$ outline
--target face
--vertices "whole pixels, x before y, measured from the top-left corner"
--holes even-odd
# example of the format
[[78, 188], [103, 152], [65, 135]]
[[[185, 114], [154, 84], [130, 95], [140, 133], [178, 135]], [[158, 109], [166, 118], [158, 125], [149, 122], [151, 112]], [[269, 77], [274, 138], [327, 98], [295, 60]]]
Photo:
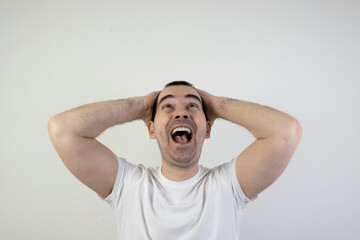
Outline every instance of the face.
[[211, 126], [209, 121], [207, 121], [202, 107], [202, 101], [199, 94], [194, 88], [187, 86], [171, 86], [164, 89], [160, 94], [158, 98], [158, 106], [154, 121], [150, 121], [148, 125], [150, 138], [157, 140], [163, 160], [175, 166], [184, 168], [191, 167], [196, 164], [199, 160], [204, 139], [210, 137]]

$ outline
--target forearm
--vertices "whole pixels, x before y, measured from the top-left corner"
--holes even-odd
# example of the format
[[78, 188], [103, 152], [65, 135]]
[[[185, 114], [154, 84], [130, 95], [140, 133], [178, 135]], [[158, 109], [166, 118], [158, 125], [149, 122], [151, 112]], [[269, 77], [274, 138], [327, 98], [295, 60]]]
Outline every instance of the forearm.
[[56, 115], [50, 119], [49, 126], [58, 134], [69, 134], [81, 137], [92, 138], [96, 137], [108, 128], [118, 124], [144, 118], [148, 112], [148, 107], [144, 98], [145, 97], [133, 97], [133, 98], [93, 103], [75, 108]]
[[221, 97], [211, 96], [213, 97], [207, 99], [209, 104], [211, 104], [210, 109], [212, 109], [212, 114], [214, 119], [221, 118], [243, 126], [251, 132], [255, 137], [259, 139], [273, 137], [279, 137], [287, 139], [294, 136], [299, 127], [299, 123], [294, 118], [287, 114], [272, 108], [254, 103]]
[[256, 138], [265, 138], [275, 136], [281, 136], [285, 137], [289, 134], [289, 130], [292, 126], [295, 121], [295, 119], [288, 115], [284, 113], [266, 106], [261, 105], [254, 103], [236, 100], [225, 98], [218, 98], [218, 107], [216, 107], [218, 117], [225, 119], [238, 124], [244, 127], [250, 131]]

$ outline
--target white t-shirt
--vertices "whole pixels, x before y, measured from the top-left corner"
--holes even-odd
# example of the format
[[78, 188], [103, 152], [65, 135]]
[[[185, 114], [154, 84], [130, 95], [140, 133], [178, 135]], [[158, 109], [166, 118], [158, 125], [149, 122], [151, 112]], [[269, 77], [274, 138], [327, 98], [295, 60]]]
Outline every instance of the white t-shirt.
[[199, 170], [196, 175], [185, 181], [177, 182], [169, 180], [162, 175], [161, 167], [153, 168], [147, 168], [142, 165], [135, 165], [128, 162], [124, 159], [118, 157], [119, 167], [118, 174], [111, 194], [105, 199], [110, 205], [114, 211], [116, 219], [118, 240], [144, 240], [148, 239], [161, 240], [205, 240], [219, 239], [223, 240], [240, 239], [240, 222], [244, 208], [249, 201], [243, 192], [236, 178], [235, 165], [235, 159], [211, 169], [199, 165]]

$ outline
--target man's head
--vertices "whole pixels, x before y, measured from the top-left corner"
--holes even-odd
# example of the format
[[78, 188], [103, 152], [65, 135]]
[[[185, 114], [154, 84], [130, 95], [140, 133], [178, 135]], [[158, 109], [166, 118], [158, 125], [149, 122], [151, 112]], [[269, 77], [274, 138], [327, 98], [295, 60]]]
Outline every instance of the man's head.
[[161, 153], [163, 161], [167, 161], [173, 165], [184, 168], [191, 167], [198, 162], [201, 152], [204, 139], [210, 137], [211, 125], [207, 119], [204, 110], [204, 104], [199, 93], [192, 84], [184, 81], [177, 81], [167, 84], [157, 97], [154, 109], [153, 118], [148, 125], [150, 138], [157, 140]]
[[[164, 89], [171, 86], [187, 86], [191, 87], [195, 89], [194, 85], [186, 81], [181, 80], [177, 80], [177, 81], [170, 82], [165, 85]], [[151, 121], [155, 121], [154, 120], [157, 110], [159, 94], [156, 99], [152, 110], [152, 114]], [[208, 119], [204, 103], [203, 103], [201, 99], [202, 104], [202, 108], [204, 112], [207, 121]]]

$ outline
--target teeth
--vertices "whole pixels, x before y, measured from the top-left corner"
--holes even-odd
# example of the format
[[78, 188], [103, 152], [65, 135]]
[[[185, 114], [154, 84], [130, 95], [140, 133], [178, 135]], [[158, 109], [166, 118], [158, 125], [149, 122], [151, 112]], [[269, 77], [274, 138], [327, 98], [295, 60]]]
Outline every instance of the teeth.
[[191, 134], [191, 130], [189, 128], [183, 127], [177, 127], [179, 128], [175, 128], [172, 132], [172, 135], [179, 131], [185, 131], [189, 133], [190, 134]]

